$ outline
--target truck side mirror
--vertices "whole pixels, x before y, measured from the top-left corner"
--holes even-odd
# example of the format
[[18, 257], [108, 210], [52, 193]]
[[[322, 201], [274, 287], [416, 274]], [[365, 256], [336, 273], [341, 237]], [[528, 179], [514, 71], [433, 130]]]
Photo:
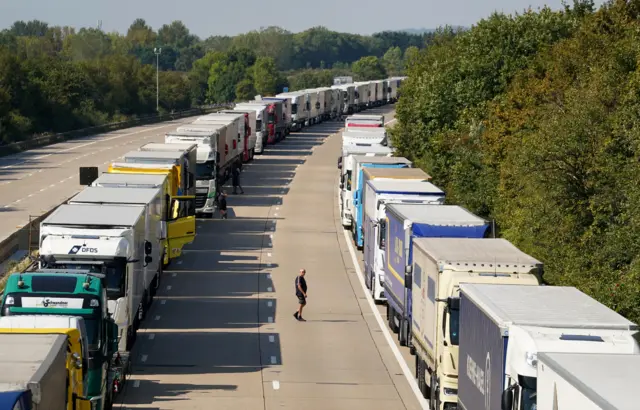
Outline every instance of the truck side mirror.
[[502, 392], [501, 401], [501, 410], [510, 410], [512, 409], [513, 401], [513, 393], [512, 395], [513, 386], [511, 386]]
[[145, 254], [147, 255], [151, 254], [152, 250], [152, 246], [151, 242], [147, 241], [145, 241], [144, 248]]
[[405, 274], [407, 275], [411, 275], [412, 273], [412, 265], [408, 265], [406, 266], [405, 267]]
[[145, 264], [146, 265], [150, 264], [152, 262], [153, 258], [151, 256], [147, 255], [146, 255], [144, 260]]
[[406, 274], [405, 275], [405, 282], [404, 284], [406, 289], [412, 289], [412, 274], [410, 273]]
[[449, 297], [447, 301], [447, 306], [448, 304], [449, 309], [454, 310], [459, 310], [460, 308], [460, 299], [456, 297]]
[[341, 182], [340, 184], [340, 188], [341, 190], [344, 189], [344, 183]]

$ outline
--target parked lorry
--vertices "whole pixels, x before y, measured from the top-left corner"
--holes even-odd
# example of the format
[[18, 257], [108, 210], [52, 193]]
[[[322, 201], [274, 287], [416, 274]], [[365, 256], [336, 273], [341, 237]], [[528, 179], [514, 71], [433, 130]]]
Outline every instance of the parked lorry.
[[[382, 177], [365, 181], [365, 187], [363, 195], [363, 214], [364, 218], [362, 226], [364, 241], [364, 270], [365, 282], [375, 302], [381, 302], [386, 300], [384, 289], [385, 280], [384, 261], [385, 257], [384, 250], [386, 235], [383, 228], [386, 217], [386, 207], [391, 204], [407, 203], [440, 205], [444, 202], [445, 194], [442, 190], [421, 177], [415, 179], [399, 178], [390, 178]], [[406, 169], [406, 171], [422, 171], [418, 169]], [[390, 169], [394, 171], [399, 171], [399, 169]]]
[[355, 103], [357, 112], [364, 110], [367, 106], [369, 101], [369, 82], [355, 82]]
[[639, 408], [637, 388], [640, 384], [640, 355], [631, 356], [616, 354], [593, 354], [577, 353], [540, 353], [537, 358], [538, 377], [537, 386], [538, 392], [536, 410], [631, 410]]
[[255, 123], [254, 127], [255, 133], [255, 143], [254, 154], [262, 154], [267, 142], [268, 136], [266, 120], [267, 114], [267, 105], [253, 102], [242, 102], [244, 103], [239, 103], [234, 106], [234, 110], [241, 112], [246, 112], [255, 111]]
[[82, 382], [85, 388], [83, 394], [93, 402], [92, 410], [110, 409], [113, 402], [114, 384], [121, 383], [125, 375], [122, 369], [111, 365], [118, 350], [118, 327], [110, 317], [107, 309], [107, 296], [103, 273], [93, 273], [88, 270], [45, 270], [35, 272], [15, 273], [8, 278], [2, 300], [0, 327], [0, 334], [9, 332], [22, 333], [50, 333], [54, 332], [67, 334], [71, 351], [83, 357], [83, 373]]
[[[379, 237], [378, 242], [383, 245], [374, 251], [383, 253], [378, 257], [384, 271], [384, 292], [387, 302], [387, 315], [391, 329], [398, 334], [398, 339], [401, 346], [410, 346], [412, 353], [415, 353], [411, 338], [412, 324], [412, 290], [405, 285], [405, 272], [413, 263], [412, 243], [415, 238], [438, 237], [484, 238], [489, 231], [489, 223], [460, 206], [451, 205], [391, 204], [386, 207], [386, 219], [379, 221]], [[365, 249], [369, 246], [365, 239]]]
[[116, 362], [126, 369], [132, 347], [140, 324], [148, 307], [145, 303], [148, 299], [147, 295], [151, 290], [150, 284], [145, 282], [145, 267], [154, 262], [151, 256], [154, 246], [159, 246], [146, 240], [148, 227], [153, 222], [146, 219], [146, 211], [143, 206], [109, 205], [64, 204], [56, 208], [40, 225], [40, 268], [70, 270], [76, 269], [87, 270], [103, 274], [108, 299], [107, 306], [109, 312], [118, 326], [119, 342]]
[[225, 110], [217, 111], [221, 114], [226, 114], [233, 115], [240, 114], [244, 116], [245, 126], [244, 136], [241, 142], [241, 155], [242, 161], [246, 163], [253, 159], [255, 150], [257, 136], [256, 133], [257, 128], [256, 127], [257, 123], [255, 110], [239, 110], [235, 108], [232, 110]]
[[[143, 305], [150, 305], [159, 286], [163, 270], [163, 261], [168, 260], [167, 254], [173, 255], [174, 258], [178, 256], [183, 246], [193, 241], [195, 229], [195, 218], [185, 218], [175, 223], [179, 224], [184, 223], [188, 225], [185, 230], [183, 226], [173, 226], [175, 249], [167, 242], [168, 234], [168, 222], [173, 216], [171, 211], [178, 212], [177, 205], [175, 210], [168, 209], [161, 188], [150, 189], [146, 188], [96, 187], [87, 187], [69, 200], [67, 204], [82, 204], [98, 206], [109, 204], [140, 207], [144, 207], [147, 224], [145, 240], [154, 245], [150, 255], [153, 261], [145, 266], [144, 273], [144, 282], [149, 291], [146, 295], [147, 299]], [[185, 234], [186, 229], [191, 229], [192, 234]], [[176, 231], [180, 231], [180, 235], [176, 235]]]
[[309, 99], [308, 102], [309, 112], [309, 116], [308, 125], [312, 125], [321, 122], [321, 108], [320, 97], [317, 91], [309, 89], [310, 90], [304, 90], [307, 94]]
[[346, 228], [351, 228], [353, 209], [352, 202], [353, 198], [352, 185], [351, 183], [354, 170], [355, 156], [374, 156], [391, 157], [393, 152], [390, 148], [382, 146], [370, 145], [343, 145], [342, 154], [338, 159], [338, 168], [341, 172], [340, 175], [339, 188], [340, 192], [338, 198], [342, 224]]
[[[174, 206], [173, 214], [175, 214], [178, 203], [171, 199], [184, 200], [189, 200], [189, 198], [181, 197], [172, 198], [167, 175], [131, 174], [115, 174], [105, 173], [101, 175], [88, 186], [95, 187], [147, 189], [154, 190], [160, 189], [162, 196], [162, 218], [163, 230], [166, 234], [165, 238], [160, 242], [164, 250], [164, 256], [162, 260], [163, 266], [163, 270], [167, 268], [172, 260], [180, 256], [182, 252], [182, 247], [187, 244], [193, 241], [189, 238], [184, 238], [183, 231], [195, 231], [195, 218], [173, 220], [171, 214], [171, 207]], [[182, 229], [176, 225], [182, 225]]]
[[[518, 249], [505, 239], [449, 238], [415, 238], [412, 245], [413, 263], [406, 273], [405, 282], [412, 292], [412, 341], [416, 354], [416, 372], [419, 388], [434, 410], [457, 409], [458, 377], [464, 373], [459, 367], [459, 363], [464, 364], [466, 359], [458, 360], [460, 300], [459, 291], [461, 284], [472, 283], [538, 285], [542, 279], [542, 263]], [[498, 407], [490, 406], [492, 410]]]
[[364, 177], [363, 173], [366, 168], [411, 168], [412, 164], [407, 158], [392, 157], [380, 157], [354, 156], [354, 171], [352, 175], [353, 180], [351, 184], [353, 193], [352, 206], [351, 212], [352, 218], [351, 228], [354, 241], [360, 250], [364, 244], [364, 240], [362, 228], [363, 224], [363, 194], [365, 185], [363, 181]]
[[543, 286], [486, 285], [466, 283], [460, 286], [459, 312], [459, 391], [458, 400], [462, 407], [469, 410], [491, 408], [507, 410], [536, 410], [537, 382], [539, 368], [538, 355], [543, 352], [559, 353], [564, 352], [635, 355], [640, 352], [637, 341], [638, 326], [574, 287]]
[[178, 192], [185, 191], [185, 185], [180, 186], [180, 182], [185, 183], [187, 182], [183, 179], [179, 182], [179, 170], [175, 165], [167, 164], [147, 164], [125, 163], [113, 162], [115, 163], [110, 164], [107, 173], [111, 174], [126, 175], [136, 174], [155, 175], [159, 175], [166, 176], [168, 180], [168, 184], [170, 188], [170, 193], [172, 197], [178, 197]]
[[366, 114], [357, 114], [349, 116], [345, 119], [345, 130], [350, 131], [352, 127], [356, 129], [361, 128], [384, 128], [385, 120], [384, 115]]
[[267, 103], [267, 117], [268, 139], [268, 144], [274, 144], [280, 141], [285, 137], [286, 125], [283, 120], [284, 110], [282, 100], [273, 100], [267, 101], [263, 100], [261, 96], [256, 96], [256, 102], [261, 103]]
[[58, 332], [50, 332], [41, 334], [23, 333], [0, 333], [0, 410], [91, 410], [93, 402], [84, 395], [83, 372], [84, 357], [78, 351], [68, 352], [70, 335]]
[[185, 195], [195, 195], [196, 188], [195, 185], [195, 175], [196, 161], [192, 162], [196, 155], [195, 150], [190, 152], [182, 151], [132, 151], [124, 155], [124, 162], [129, 164], [158, 165], [169, 165], [176, 166], [179, 172], [178, 187], [178, 196]]
[[277, 94], [276, 97], [286, 97], [290, 99], [291, 103], [291, 130], [299, 130], [303, 128], [309, 117], [309, 112], [307, 108], [308, 93], [304, 91], [297, 91], [293, 92], [288, 92]]
[[364, 145], [371, 146], [376, 145], [387, 146], [389, 145], [389, 141], [387, 137], [387, 133], [385, 128], [367, 128], [363, 129], [351, 128], [342, 132], [342, 142], [343, 146], [348, 145]]
[[293, 122], [292, 119], [292, 100], [290, 96], [286, 96], [266, 97], [261, 97], [262, 101], [271, 102], [281, 103], [282, 107], [282, 113], [278, 119], [283, 125], [283, 130], [281, 136], [282, 139], [291, 132]]
[[218, 124], [227, 126], [227, 143], [229, 146], [229, 155], [241, 163], [242, 161], [244, 140], [249, 138], [247, 133], [249, 125], [242, 113], [228, 114], [223, 114], [215, 112], [199, 118], [193, 122], [193, 125], [213, 125]]
[[342, 111], [339, 113], [342, 115], [348, 115], [353, 114], [356, 110], [356, 96], [355, 98], [356, 90], [354, 84], [343, 84], [339, 85], [333, 85], [332, 88], [339, 90], [340, 94], [341, 103]]

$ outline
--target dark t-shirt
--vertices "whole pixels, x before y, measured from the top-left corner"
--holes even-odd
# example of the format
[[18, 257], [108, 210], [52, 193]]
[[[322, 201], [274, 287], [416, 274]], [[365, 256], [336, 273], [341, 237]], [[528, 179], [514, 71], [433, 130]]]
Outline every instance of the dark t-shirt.
[[295, 280], [295, 284], [296, 296], [304, 296], [304, 294], [300, 292], [298, 288], [298, 284], [300, 284], [300, 286], [303, 290], [305, 294], [307, 291], [307, 286], [305, 278], [301, 276], [297, 276]]
[[225, 197], [224, 196], [220, 198], [219, 203], [219, 209], [222, 210], [226, 210], [227, 208], [227, 201]]

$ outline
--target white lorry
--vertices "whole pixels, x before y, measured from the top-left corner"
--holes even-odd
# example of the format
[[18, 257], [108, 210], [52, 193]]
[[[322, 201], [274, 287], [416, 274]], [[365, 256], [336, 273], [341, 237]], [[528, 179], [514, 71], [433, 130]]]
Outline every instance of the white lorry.
[[640, 384], [640, 355], [600, 354], [576, 353], [540, 353], [537, 358], [538, 376], [536, 410], [634, 410], [640, 407], [638, 400], [639, 395], [637, 389]]
[[95, 187], [87, 187], [69, 200], [67, 204], [77, 204], [92, 205], [96, 207], [104, 205], [117, 205], [138, 207], [143, 207], [145, 214], [145, 241], [151, 244], [151, 250], [148, 254], [152, 261], [144, 266], [144, 282], [145, 292], [139, 313], [142, 321], [146, 314], [146, 307], [150, 306], [159, 286], [163, 269], [162, 261], [164, 261], [166, 253], [170, 252], [170, 248], [166, 249], [164, 243], [168, 235], [167, 216], [170, 211], [167, 207], [162, 188], [149, 189], [145, 188]]
[[240, 113], [234, 114], [227, 114], [213, 113], [199, 118], [193, 122], [193, 125], [206, 125], [223, 124], [227, 126], [228, 133], [227, 136], [227, 141], [229, 153], [228, 155], [238, 161], [242, 162], [244, 139], [247, 138], [247, 129], [248, 125], [244, 115]]
[[308, 92], [304, 91], [295, 91], [293, 92], [289, 92], [277, 94], [276, 97], [284, 98], [285, 97], [290, 98], [292, 130], [299, 130], [303, 128], [305, 124], [309, 119], [309, 111], [307, 107], [308, 96]]
[[387, 147], [390, 146], [390, 141], [388, 138], [387, 133], [385, 128], [372, 128], [356, 129], [352, 128], [341, 133], [343, 146], [351, 145], [364, 146], [383, 146]]
[[[467, 410], [484, 409], [480, 404], [489, 403], [491, 408], [506, 410], [534, 410], [536, 406], [538, 367], [538, 355], [543, 352], [559, 353], [563, 352], [636, 355], [640, 352], [637, 342], [638, 326], [575, 288], [571, 287], [548, 286], [483, 285], [466, 283], [461, 286], [459, 309], [459, 348], [460, 356], [458, 401]], [[486, 381], [482, 387], [478, 382], [483, 374]]]
[[342, 109], [339, 113], [341, 115], [346, 115], [353, 114], [356, 110], [356, 101], [355, 92], [356, 92], [354, 84], [343, 84], [339, 85], [333, 85], [331, 89], [335, 89], [339, 91], [340, 105]]
[[241, 143], [242, 161], [246, 163], [253, 160], [254, 156], [257, 138], [256, 129], [257, 131], [257, 116], [255, 110], [239, 110], [235, 108], [232, 110], [222, 110], [217, 112], [221, 114], [226, 114], [235, 115], [239, 113], [245, 116], [245, 131], [243, 139]]
[[352, 200], [351, 183], [354, 166], [354, 156], [374, 156], [391, 157], [393, 152], [390, 148], [382, 146], [375, 146], [345, 145], [342, 150], [342, 154], [338, 160], [338, 169], [340, 169], [339, 191], [338, 202], [341, 215], [341, 219], [343, 227], [350, 228], [351, 224], [352, 209], [350, 203]]
[[[404, 285], [412, 291], [412, 333], [411, 340], [416, 352], [416, 372], [419, 388], [434, 410], [457, 409], [458, 379], [464, 372], [459, 373], [459, 363], [464, 364], [466, 358], [458, 359], [460, 300], [460, 286], [469, 283], [502, 284], [540, 285], [542, 273], [542, 263], [523, 252], [505, 239], [481, 238], [415, 238], [412, 245], [413, 259], [412, 266], [407, 268]], [[390, 326], [395, 327], [395, 319], [389, 317]]]
[[368, 106], [369, 100], [369, 93], [370, 91], [369, 86], [369, 82], [355, 82], [355, 99], [356, 111], [360, 111], [364, 110]]
[[346, 130], [350, 130], [350, 128], [384, 128], [385, 120], [384, 115], [378, 114], [357, 114], [349, 116], [345, 120], [345, 126]]
[[[383, 177], [366, 181], [363, 198], [364, 206], [364, 220], [363, 224], [364, 244], [364, 273], [365, 279], [374, 301], [381, 302], [387, 300], [384, 294], [385, 278], [385, 245], [386, 233], [384, 229], [386, 218], [386, 207], [392, 204], [404, 204], [402, 203], [440, 205], [444, 203], [445, 194], [441, 189], [419, 177], [412, 179], [387, 179]], [[419, 169], [404, 169], [410, 172]]]
[[318, 124], [321, 120], [321, 114], [320, 107], [321, 109], [320, 97], [319, 93], [315, 90], [311, 89], [309, 90], [304, 90], [308, 96], [308, 103], [307, 107], [309, 108], [309, 116], [308, 125]]
[[145, 267], [154, 262], [151, 256], [154, 252], [153, 244], [147, 241], [147, 227], [153, 225], [153, 221], [147, 221], [145, 206], [108, 205], [64, 204], [55, 209], [40, 225], [40, 269], [86, 270], [105, 275], [108, 303], [108, 310], [118, 327], [120, 356], [124, 362], [128, 362], [130, 353], [143, 316], [148, 306], [144, 306], [149, 287], [145, 285]]
[[255, 136], [256, 138], [254, 152], [256, 154], [262, 154], [267, 142], [267, 128], [266, 123], [267, 105], [253, 102], [242, 102], [244, 103], [239, 103], [234, 106], [234, 110], [241, 112], [253, 111], [256, 113], [255, 118]]

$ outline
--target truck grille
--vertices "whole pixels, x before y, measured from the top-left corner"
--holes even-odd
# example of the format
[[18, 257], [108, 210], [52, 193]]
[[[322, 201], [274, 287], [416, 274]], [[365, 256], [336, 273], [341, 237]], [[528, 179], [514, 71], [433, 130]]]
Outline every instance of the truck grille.
[[207, 199], [207, 193], [196, 193], [195, 199], [196, 207], [196, 208], [200, 208], [204, 207]]

